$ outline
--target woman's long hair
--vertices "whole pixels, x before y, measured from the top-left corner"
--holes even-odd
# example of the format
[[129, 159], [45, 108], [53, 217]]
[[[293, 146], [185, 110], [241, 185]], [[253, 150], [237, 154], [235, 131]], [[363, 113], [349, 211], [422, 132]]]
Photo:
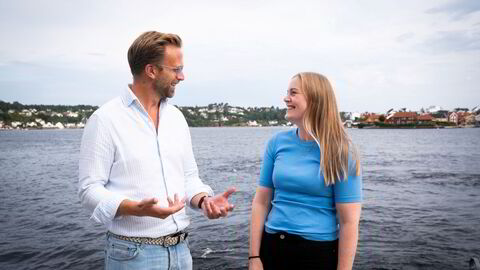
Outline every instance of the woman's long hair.
[[293, 76], [298, 78], [300, 82], [302, 90], [306, 98], [307, 106], [303, 121], [304, 128], [314, 139], [317, 143], [320, 149], [320, 166], [323, 171], [324, 179], [327, 186], [335, 184], [336, 181], [341, 179], [348, 180], [348, 158], [350, 149], [353, 158], [356, 162], [356, 176], [360, 175], [360, 161], [356, 150], [342, 123], [338, 109], [334, 92], [330, 83], [326, 77], [320, 74], [311, 72], [304, 72]]

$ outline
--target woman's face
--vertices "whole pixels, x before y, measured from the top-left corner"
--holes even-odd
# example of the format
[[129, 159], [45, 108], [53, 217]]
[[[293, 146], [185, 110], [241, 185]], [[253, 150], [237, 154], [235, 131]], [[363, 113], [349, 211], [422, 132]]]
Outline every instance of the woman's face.
[[305, 113], [307, 107], [307, 103], [306, 98], [301, 87], [300, 81], [298, 77], [294, 77], [290, 82], [288, 87], [287, 94], [284, 98], [284, 101], [287, 107], [286, 119], [298, 126], [303, 124], [303, 117]]

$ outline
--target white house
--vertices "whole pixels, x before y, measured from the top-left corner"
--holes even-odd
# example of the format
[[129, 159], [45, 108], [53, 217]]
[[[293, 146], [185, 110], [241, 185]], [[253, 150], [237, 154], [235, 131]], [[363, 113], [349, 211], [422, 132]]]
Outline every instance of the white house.
[[44, 124], [43, 123], [42, 128], [48, 129], [55, 128], [55, 126], [50, 122], [48, 122]]
[[278, 121], [277, 120], [273, 120], [268, 122], [270, 126], [271, 125], [278, 125]]
[[18, 114], [23, 115], [28, 117], [32, 116], [32, 114], [29, 110], [25, 109], [24, 109]]
[[362, 115], [358, 112], [354, 112], [352, 113], [351, 114], [351, 119], [354, 120], [357, 118], [360, 118], [361, 116]]
[[65, 128], [63, 124], [59, 122], [58, 121], [55, 125], [56, 128], [60, 129], [64, 129]]
[[36, 122], [40, 124], [41, 126], [45, 125], [45, 121], [39, 118], [36, 118], [35, 121]]
[[249, 126], [259, 126], [257, 122], [255, 121], [248, 121], [247, 124]]
[[15, 122], [11, 122], [11, 126], [14, 128], [21, 127], [23, 123], [18, 121], [13, 121]]
[[76, 112], [67, 111], [66, 114], [67, 117], [71, 117], [75, 118], [78, 117], [78, 113]]
[[458, 124], [458, 116], [456, 112], [451, 112], [448, 117], [449, 122], [454, 122], [452, 123]]
[[242, 108], [233, 107], [229, 107], [228, 112], [234, 114], [244, 115], [243, 110]]

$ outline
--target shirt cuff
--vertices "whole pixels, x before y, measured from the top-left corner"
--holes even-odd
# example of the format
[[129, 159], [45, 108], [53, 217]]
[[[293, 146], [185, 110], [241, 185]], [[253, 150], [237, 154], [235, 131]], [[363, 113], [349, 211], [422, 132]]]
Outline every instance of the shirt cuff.
[[203, 185], [203, 187], [199, 189], [198, 190], [195, 194], [190, 197], [192, 198], [189, 198], [189, 205], [191, 209], [201, 212], [203, 212], [203, 209], [199, 208], [198, 209], [196, 204], [195, 206], [191, 204], [191, 200], [192, 200], [194, 196], [200, 193], [206, 193], [209, 195], [207, 196], [213, 197], [214, 195], [214, 193], [212, 189], [207, 185]]
[[[89, 218], [96, 222], [104, 224], [108, 231], [111, 228], [113, 221], [116, 217], [115, 217], [119, 206], [123, 200], [128, 199], [127, 197], [122, 195], [116, 194], [112, 194], [110, 198], [107, 198], [101, 201], [98, 204], [94, 210], [92, 216]], [[121, 220], [122, 215], [116, 218]]]

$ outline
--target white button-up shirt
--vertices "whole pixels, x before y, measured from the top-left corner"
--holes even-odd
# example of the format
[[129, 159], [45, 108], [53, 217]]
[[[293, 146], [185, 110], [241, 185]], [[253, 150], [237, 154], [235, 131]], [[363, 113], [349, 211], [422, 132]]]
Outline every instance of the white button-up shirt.
[[189, 224], [189, 219], [184, 209], [164, 219], [149, 217], [125, 216], [115, 217], [119, 205], [125, 199], [139, 201], [145, 198], [158, 198], [158, 206], [168, 207], [167, 195], [172, 198], [176, 192], [181, 197], [186, 196], [188, 203], [197, 193], [206, 192], [213, 196], [213, 191], [201, 181], [193, 154], [189, 129], [184, 117], [178, 109], [166, 102], [162, 102], [159, 109], [159, 124], [157, 133], [154, 124], [146, 111], [131, 90], [127, 88], [123, 95], [101, 106], [90, 118], [83, 132], [79, 165], [79, 196], [83, 206], [93, 212], [91, 219], [105, 225], [108, 230], [115, 234], [126, 236], [149, 237], [157, 237], [167, 235], [185, 229]]

